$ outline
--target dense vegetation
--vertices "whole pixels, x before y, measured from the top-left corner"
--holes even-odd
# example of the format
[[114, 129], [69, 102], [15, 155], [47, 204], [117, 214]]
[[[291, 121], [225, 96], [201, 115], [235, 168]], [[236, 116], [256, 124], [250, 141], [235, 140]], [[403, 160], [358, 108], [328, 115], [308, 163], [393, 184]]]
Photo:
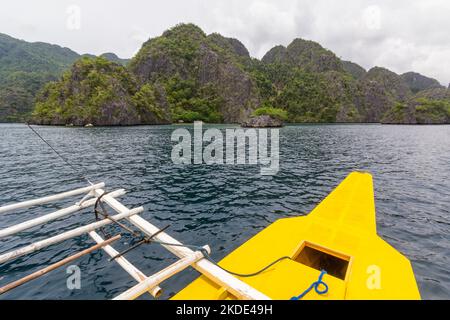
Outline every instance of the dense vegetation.
[[252, 73], [256, 79], [264, 103], [268, 103], [287, 112], [288, 122], [354, 122], [362, 120], [355, 104], [355, 95], [357, 90], [356, 81], [351, 75], [345, 72], [339, 59], [332, 53], [314, 42], [297, 39], [286, 48], [278, 46], [271, 50], [265, 55], [260, 63], [254, 62]]
[[128, 125], [146, 123], [163, 123], [167, 122], [165, 110], [158, 105], [157, 93], [152, 87], [144, 85], [139, 88], [133, 75], [121, 65], [111, 62], [103, 58], [89, 58], [85, 57], [76, 62], [69, 71], [65, 73], [60, 81], [47, 84], [38, 97], [33, 114], [33, 121], [42, 124], [53, 124], [62, 125], [66, 124], [81, 125], [91, 124], [100, 125]]
[[257, 117], [258, 116], [266, 115], [278, 120], [287, 121], [288, 119], [288, 114], [285, 110], [277, 108], [272, 107], [268, 105], [265, 105], [255, 110], [252, 115]]
[[[68, 70], [73, 63], [82, 57], [77, 53], [67, 48], [40, 42], [32, 43], [16, 39], [0, 33], [0, 122], [11, 121], [23, 121], [28, 118], [34, 105], [37, 94], [47, 83], [58, 80], [62, 75], [64, 71]], [[127, 60], [121, 59], [113, 54], [108, 53], [103, 55], [107, 59], [115, 61], [119, 63], [126, 64]], [[92, 55], [84, 55], [93, 57]]]
[[450, 122], [450, 101], [442, 100], [431, 100], [422, 98], [415, 101], [419, 104], [415, 108], [415, 114], [417, 123], [429, 123]]
[[170, 107], [172, 121], [177, 122], [187, 122], [202, 121], [212, 123], [219, 123], [223, 122], [221, 113], [219, 111], [220, 105], [222, 101], [213, 86], [198, 86], [193, 79], [183, 80], [178, 77], [173, 77], [164, 82], [167, 95], [167, 100]]
[[30, 43], [12, 38], [4, 34], [0, 34], [0, 121], [21, 121], [30, 111], [32, 106], [37, 92], [42, 88], [44, 84], [50, 81], [55, 80], [80, 56], [69, 49], [44, 43]]
[[422, 91], [406, 103], [398, 103], [390, 110], [385, 114], [382, 120], [383, 123], [392, 123], [429, 124], [450, 123], [450, 91], [443, 88], [435, 88]]
[[103, 54], [100, 58], [83, 58], [68, 49], [41, 43], [32, 44], [1, 35], [0, 40], [0, 121], [16, 121], [25, 119], [36, 97], [34, 121], [40, 123], [83, 125], [87, 123], [110, 125], [203, 121], [213, 123], [238, 123], [255, 116], [263, 115], [289, 122], [371, 122], [402, 123], [449, 123], [447, 111], [450, 100], [449, 90], [442, 88], [436, 80], [413, 73], [398, 75], [386, 69], [375, 67], [368, 71], [354, 63], [340, 60], [335, 54], [312, 41], [296, 39], [286, 47], [276, 45], [260, 60], [251, 58], [248, 51], [240, 41], [215, 33], [207, 35], [199, 27], [192, 24], [180, 24], [168, 30], [158, 37], [147, 40], [134, 58], [129, 61], [110, 53]]

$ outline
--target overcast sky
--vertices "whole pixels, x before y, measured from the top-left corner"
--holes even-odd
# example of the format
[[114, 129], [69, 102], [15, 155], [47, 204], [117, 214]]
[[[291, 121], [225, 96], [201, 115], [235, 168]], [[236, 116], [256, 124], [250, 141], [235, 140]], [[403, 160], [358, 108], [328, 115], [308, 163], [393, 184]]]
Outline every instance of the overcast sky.
[[159, 35], [168, 28], [180, 22], [194, 22], [208, 33], [215, 32], [241, 40], [248, 48], [252, 56], [260, 58], [272, 47], [279, 44], [287, 45], [296, 37], [317, 41], [344, 59], [356, 62], [367, 68], [382, 66], [399, 73], [413, 70], [438, 79], [443, 84], [447, 85], [450, 81], [450, 1], [446, 0], [309, 0], [166, 0], [162, 1], [142, 0], [2, 0], [0, 15], [0, 32], [29, 41], [44, 41], [68, 47], [80, 53], [100, 54], [106, 52], [113, 52], [124, 58], [132, 57], [146, 39]]

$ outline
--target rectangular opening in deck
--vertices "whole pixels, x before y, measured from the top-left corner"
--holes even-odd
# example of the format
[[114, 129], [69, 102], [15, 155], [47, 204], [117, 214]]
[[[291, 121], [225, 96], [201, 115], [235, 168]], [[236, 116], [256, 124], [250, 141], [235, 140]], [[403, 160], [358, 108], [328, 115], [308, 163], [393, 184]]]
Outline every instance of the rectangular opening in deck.
[[350, 257], [331, 252], [330, 250], [308, 243], [304, 243], [294, 260], [297, 262], [305, 265], [320, 271], [324, 270], [330, 275], [340, 279], [345, 280], [350, 261]]

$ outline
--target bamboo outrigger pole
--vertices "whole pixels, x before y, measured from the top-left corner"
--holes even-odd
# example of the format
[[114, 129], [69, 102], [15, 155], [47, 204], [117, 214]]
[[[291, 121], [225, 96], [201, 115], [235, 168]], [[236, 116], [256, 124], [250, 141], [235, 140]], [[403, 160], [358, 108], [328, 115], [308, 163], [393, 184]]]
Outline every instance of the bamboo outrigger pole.
[[97, 184], [82, 188], [54, 195], [22, 202], [8, 205], [0, 207], [0, 213], [2, 213], [14, 210], [21, 209], [34, 206], [43, 204], [54, 201], [59, 200], [76, 195], [82, 194], [93, 191], [100, 188], [104, 187], [106, 185], [103, 183]]
[[[0, 229], [0, 238], [10, 236], [20, 232], [51, 221], [61, 218], [89, 207], [94, 205], [98, 198], [94, 198], [83, 202], [79, 205], [76, 204], [67, 208], [61, 209], [57, 211], [20, 223], [4, 229]], [[120, 189], [108, 194], [114, 198], [121, 196], [125, 194], [125, 189]]]
[[81, 235], [97, 229], [107, 225], [113, 223], [113, 220], [120, 220], [133, 215], [143, 212], [143, 207], [137, 207], [139, 208], [132, 209], [116, 215], [88, 225], [82, 226], [72, 230], [67, 231], [58, 235], [33, 243], [29, 245], [13, 251], [0, 255], [0, 264], [4, 263], [8, 261], [39, 250], [46, 247]]
[[[205, 258], [203, 249], [210, 253], [209, 247], [198, 248], [193, 250], [193, 246], [184, 245], [165, 232], [165, 228], [160, 229], [138, 215], [144, 211], [143, 207], [129, 209], [115, 198], [125, 193], [122, 189], [107, 194], [102, 188], [104, 183], [94, 185], [42, 198], [9, 205], [0, 208], [0, 213], [37, 205], [84, 193], [86, 193], [84, 197], [74, 205], [0, 230], [0, 238], [13, 235], [24, 230], [49, 222], [81, 210], [101, 201], [118, 213], [112, 216], [105, 215], [103, 220], [88, 224], [30, 244], [18, 249], [0, 255], [0, 264], [55, 244], [87, 233], [98, 244], [93, 247], [65, 259], [5, 286], [0, 289], [1, 294], [47, 273], [96, 249], [101, 248], [139, 283], [114, 299], [133, 299], [147, 291], [156, 298], [161, 294], [160, 283], [188, 267], [192, 267], [239, 299], [248, 299], [267, 300], [271, 298], [221, 268], [213, 262]], [[135, 232], [117, 221], [126, 219], [143, 233], [177, 256], [180, 260], [153, 275], [147, 276], [137, 268], [109, 244], [118, 239], [114, 238], [104, 241], [95, 230], [112, 223], [116, 223], [130, 232]]]
[[[225, 288], [231, 293], [239, 299], [248, 300], [270, 300], [269, 297], [212, 263], [206, 259], [200, 259], [192, 263], [191, 266], [217, 284]], [[181, 245], [183, 244], [164, 232], [159, 233], [160, 229], [138, 215], [126, 217], [130, 222], [150, 237], [157, 234], [154, 239], [166, 243], [175, 244], [173, 245], [162, 244], [162, 246], [177, 256], [181, 259], [188, 256], [192, 256], [195, 252], [189, 248]], [[106, 194], [102, 199], [108, 205], [117, 212], [123, 212], [129, 209], [120, 202]], [[94, 191], [98, 197], [105, 192], [101, 189], [97, 189]]]
[[18, 280], [8, 284], [0, 288], [0, 295], [5, 293], [19, 286], [24, 284], [60, 267], [90, 253], [110, 244], [115, 241], [119, 240], [121, 237], [121, 235], [117, 235], [113, 237], [97, 244], [89, 248], [75, 254], [57, 262], [49, 266], [35, 272]]
[[[147, 276], [141, 271], [137, 268], [124, 257], [120, 256], [114, 260], [116, 262], [129, 274], [139, 283], [147, 279]], [[154, 298], [159, 298], [162, 293], [162, 289], [157, 285], [147, 290]], [[101, 248], [111, 257], [117, 256], [120, 253], [111, 246], [107, 245]], [[102, 237], [95, 231], [90, 231], [89, 235], [92, 239], [98, 243], [100, 243], [104, 241]]]
[[[148, 288], [153, 288], [169, 278], [192, 265], [194, 263], [204, 258], [203, 253], [198, 251], [197, 251], [192, 254], [184, 257], [180, 259], [168, 267], [152, 275], [135, 286], [122, 293], [113, 299], [116, 300], [133, 300], [139, 297], [144, 293], [150, 289]], [[206, 251], [210, 251], [209, 247], [205, 247]]]

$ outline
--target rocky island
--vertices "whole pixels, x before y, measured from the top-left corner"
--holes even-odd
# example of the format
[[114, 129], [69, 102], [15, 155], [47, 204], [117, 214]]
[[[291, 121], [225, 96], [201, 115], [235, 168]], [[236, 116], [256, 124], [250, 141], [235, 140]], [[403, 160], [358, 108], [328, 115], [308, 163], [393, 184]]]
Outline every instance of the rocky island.
[[[375, 67], [367, 71], [356, 63], [342, 60], [316, 42], [296, 38], [287, 47], [277, 46], [268, 51], [261, 60], [253, 58], [239, 40], [225, 37], [217, 33], [207, 34], [194, 24], [180, 24], [166, 31], [160, 36], [148, 40], [131, 60], [121, 59], [109, 52], [98, 57], [90, 55], [80, 56], [69, 49], [51, 45], [26, 43], [4, 35], [0, 36], [0, 74], [5, 75], [0, 82], [0, 121], [19, 121], [27, 119], [39, 124], [64, 125], [123, 125], [189, 123], [197, 120], [209, 123], [238, 123], [249, 127], [280, 126], [284, 123], [358, 123], [433, 124], [450, 123], [450, 90], [440, 85], [438, 81], [413, 72], [399, 75], [385, 68]], [[23, 63], [28, 57], [33, 57], [34, 64]], [[19, 53], [23, 60], [16, 61]]]
[[280, 119], [274, 118], [268, 115], [264, 115], [260, 116], [252, 117], [248, 120], [241, 123], [242, 127], [251, 128], [273, 128], [282, 127], [283, 123]]

